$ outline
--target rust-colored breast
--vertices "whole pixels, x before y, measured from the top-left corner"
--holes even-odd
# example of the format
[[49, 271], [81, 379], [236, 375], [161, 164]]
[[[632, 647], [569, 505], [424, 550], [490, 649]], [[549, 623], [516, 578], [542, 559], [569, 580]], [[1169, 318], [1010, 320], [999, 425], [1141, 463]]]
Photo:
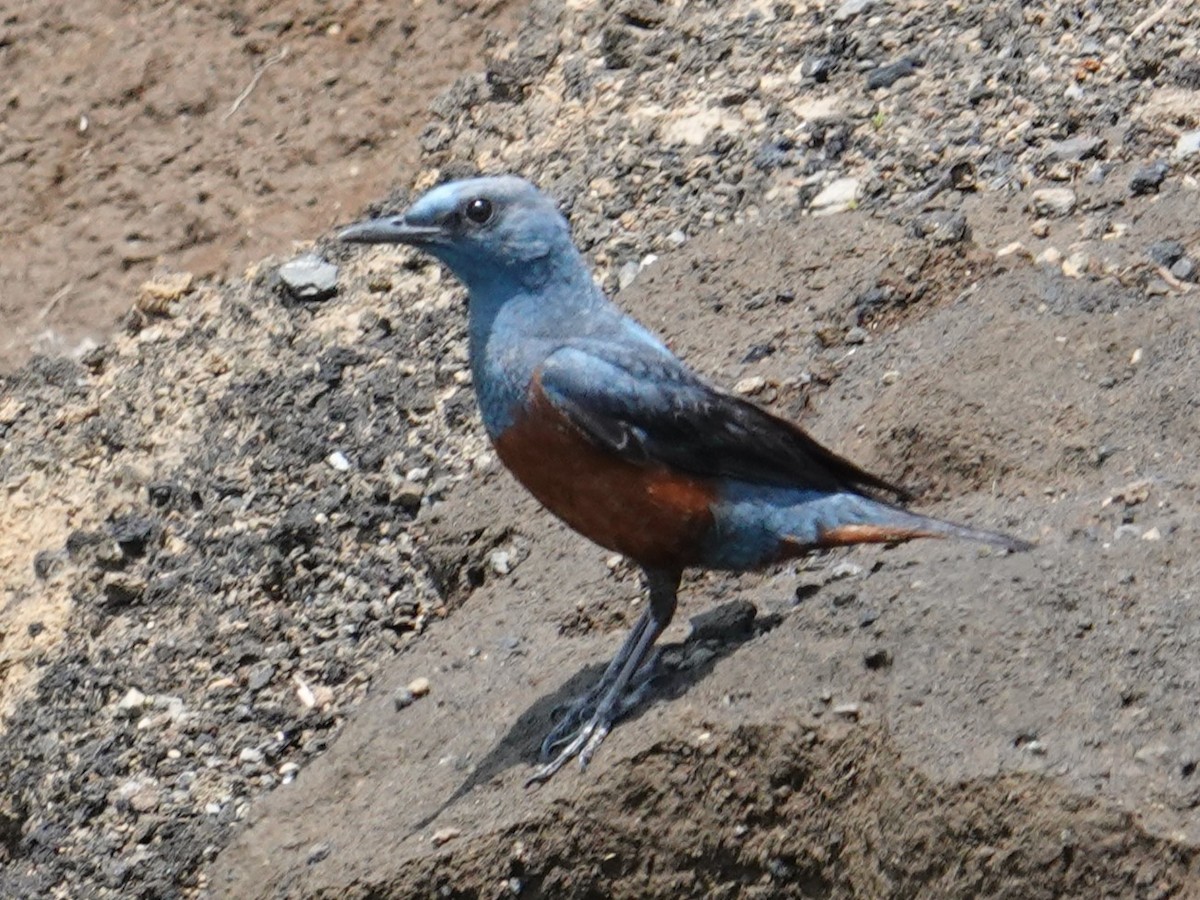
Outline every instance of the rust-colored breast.
[[494, 443], [500, 459], [543, 505], [577, 531], [598, 544], [648, 567], [680, 568], [698, 562], [699, 543], [714, 521], [711, 506], [716, 492], [711, 481], [653, 466], [638, 466], [594, 446], [549, 403], [535, 381], [525, 412]]

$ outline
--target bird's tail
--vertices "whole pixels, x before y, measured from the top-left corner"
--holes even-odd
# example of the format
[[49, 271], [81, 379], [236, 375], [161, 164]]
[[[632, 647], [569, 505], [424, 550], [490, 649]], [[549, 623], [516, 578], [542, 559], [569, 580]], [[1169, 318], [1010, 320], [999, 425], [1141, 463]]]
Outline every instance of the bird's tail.
[[[986, 543], [1016, 552], [1030, 550], [1034, 545], [1028, 541], [998, 532], [976, 528], [915, 513], [882, 501], [855, 496], [854, 501], [846, 502], [849, 498], [843, 493], [841, 502], [832, 507], [819, 525], [815, 542], [809, 541], [807, 546], [825, 548], [861, 543], [884, 543], [901, 542], [917, 538], [951, 538]], [[796, 538], [795, 542], [798, 550], [801, 542]]]

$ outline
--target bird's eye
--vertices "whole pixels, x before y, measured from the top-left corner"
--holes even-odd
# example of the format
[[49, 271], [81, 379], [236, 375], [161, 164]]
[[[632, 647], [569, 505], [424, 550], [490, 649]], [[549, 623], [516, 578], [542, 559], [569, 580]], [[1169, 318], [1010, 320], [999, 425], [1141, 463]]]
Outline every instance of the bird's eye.
[[471, 200], [466, 204], [464, 212], [467, 219], [476, 224], [481, 225], [485, 224], [492, 218], [493, 212], [493, 204], [488, 200], [484, 198], [476, 198]]

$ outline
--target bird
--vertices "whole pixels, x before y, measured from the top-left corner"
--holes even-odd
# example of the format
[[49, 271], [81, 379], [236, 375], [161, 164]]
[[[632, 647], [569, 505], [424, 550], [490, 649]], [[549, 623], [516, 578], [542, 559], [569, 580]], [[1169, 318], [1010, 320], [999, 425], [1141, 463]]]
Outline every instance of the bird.
[[597, 285], [563, 215], [549, 197], [522, 177], [500, 174], [450, 181], [429, 189], [401, 214], [367, 219], [338, 232], [341, 242], [410, 245], [440, 261], [466, 287], [470, 369], [482, 422], [500, 461], [545, 508], [592, 542], [633, 562], [643, 571], [648, 602], [595, 685], [568, 704], [541, 744], [539, 763], [526, 785], [545, 782], [573, 758], [585, 769], [616, 722], [644, 699], [659, 661], [655, 643], [673, 618], [682, 574], [687, 568], [748, 572], [833, 547], [864, 543], [897, 543], [916, 538], [960, 538], [1020, 551], [1033, 545], [1018, 538], [922, 515], [901, 505], [912, 498], [905, 490], [841, 457], [812, 438], [801, 427], [711, 383], [686, 366], [661, 339], [620, 309]]

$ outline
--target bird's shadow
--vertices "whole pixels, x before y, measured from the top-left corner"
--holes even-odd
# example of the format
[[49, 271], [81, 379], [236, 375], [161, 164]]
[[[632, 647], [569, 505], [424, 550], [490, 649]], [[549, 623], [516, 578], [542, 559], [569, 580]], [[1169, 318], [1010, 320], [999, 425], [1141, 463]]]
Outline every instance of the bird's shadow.
[[[673, 701], [684, 695], [711, 671], [719, 660], [734, 653], [742, 644], [775, 628], [784, 618], [779, 614], [760, 615], [755, 605], [745, 600], [734, 600], [691, 618], [692, 632], [685, 641], [662, 645], [662, 663], [653, 680], [649, 697], [618, 721], [617, 728], [637, 719], [656, 703]], [[540, 763], [540, 747], [543, 738], [570, 703], [597, 682], [607, 666], [607, 660], [586, 666], [551, 693], [540, 697], [519, 716], [507, 733], [470, 773], [466, 780], [435, 810], [413, 826], [413, 834], [429, 826], [448, 809], [479, 786], [489, 782], [508, 769], [518, 765], [533, 767]]]

